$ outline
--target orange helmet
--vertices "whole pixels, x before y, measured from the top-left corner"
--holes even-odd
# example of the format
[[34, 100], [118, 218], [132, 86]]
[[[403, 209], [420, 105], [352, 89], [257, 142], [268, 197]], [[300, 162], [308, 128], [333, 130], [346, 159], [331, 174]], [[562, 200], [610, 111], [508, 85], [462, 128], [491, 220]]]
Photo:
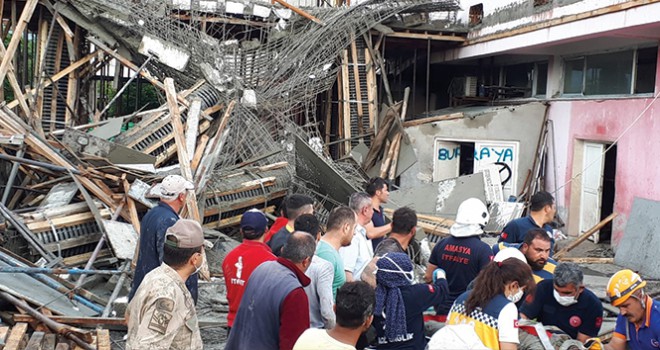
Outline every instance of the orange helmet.
[[607, 285], [607, 295], [609, 298], [612, 305], [617, 307], [623, 303], [638, 290], [644, 287], [646, 283], [638, 274], [629, 269], [625, 269], [617, 272], [611, 277]]

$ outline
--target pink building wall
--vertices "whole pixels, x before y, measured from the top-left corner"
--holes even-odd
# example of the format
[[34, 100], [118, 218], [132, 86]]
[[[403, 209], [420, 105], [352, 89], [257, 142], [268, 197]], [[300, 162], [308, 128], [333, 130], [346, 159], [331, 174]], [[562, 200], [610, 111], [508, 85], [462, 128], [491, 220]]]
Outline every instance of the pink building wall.
[[[573, 177], [573, 154], [576, 140], [612, 143], [627, 129], [649, 104], [654, 103], [644, 114], [626, 133], [618, 142], [616, 166], [614, 211], [620, 215], [614, 220], [612, 243], [615, 247], [622, 238], [635, 196], [660, 201], [660, 102], [651, 98], [627, 99], [559, 101], [551, 102], [549, 116], [555, 125], [555, 148], [558, 160], [565, 158], [565, 162], [557, 162], [558, 179], [548, 182], [548, 190], [553, 190], [554, 186], [561, 187]], [[556, 196], [558, 204], [568, 209], [571, 204], [571, 187], [568, 183]], [[548, 168], [548, 175], [552, 176], [554, 170]], [[569, 220], [579, 220], [579, 217], [570, 217]], [[578, 232], [570, 232], [573, 236]]]

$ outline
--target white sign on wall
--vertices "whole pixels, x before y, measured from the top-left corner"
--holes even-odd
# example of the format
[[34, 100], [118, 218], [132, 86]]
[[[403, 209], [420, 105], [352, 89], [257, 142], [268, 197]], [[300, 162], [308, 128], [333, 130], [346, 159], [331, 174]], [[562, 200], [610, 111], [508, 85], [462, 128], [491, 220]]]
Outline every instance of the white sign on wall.
[[518, 142], [497, 141], [493, 142], [475, 142], [474, 161], [474, 173], [481, 171], [489, 166], [494, 164], [498, 167], [502, 184], [502, 188], [505, 202], [510, 195], [517, 196], [516, 190], [517, 186], [518, 164]]

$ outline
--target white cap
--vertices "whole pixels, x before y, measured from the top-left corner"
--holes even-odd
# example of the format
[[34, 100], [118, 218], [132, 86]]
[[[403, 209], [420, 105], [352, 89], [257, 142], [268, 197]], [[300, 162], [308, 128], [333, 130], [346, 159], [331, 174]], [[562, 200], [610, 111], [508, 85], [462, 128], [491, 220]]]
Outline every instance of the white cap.
[[527, 263], [526, 257], [524, 255], [519, 249], [511, 247], [508, 247], [501, 250], [497, 253], [493, 259], [493, 261], [497, 262], [501, 262], [509, 258], [515, 258], [525, 263]]
[[171, 200], [177, 197], [178, 195], [186, 190], [190, 190], [194, 189], [194, 184], [186, 179], [179, 175], [169, 175], [164, 178], [160, 184], [156, 185], [154, 192], [162, 199]]

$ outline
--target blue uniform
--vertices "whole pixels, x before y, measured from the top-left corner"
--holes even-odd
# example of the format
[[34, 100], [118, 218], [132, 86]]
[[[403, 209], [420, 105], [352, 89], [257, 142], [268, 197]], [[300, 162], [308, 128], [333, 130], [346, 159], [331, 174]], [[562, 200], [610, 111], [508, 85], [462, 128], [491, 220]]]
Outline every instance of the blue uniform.
[[[532, 218], [531, 216], [524, 217], [513, 220], [506, 225], [503, 230], [498, 239], [498, 242], [517, 243], [522, 243], [527, 232], [531, 229], [540, 228]], [[552, 227], [545, 223], [542, 228], [547, 232], [551, 238], [551, 245], [550, 256], [552, 256], [554, 246], [553, 231]]]
[[459, 238], [451, 236], [440, 241], [434, 248], [429, 259], [429, 263], [439, 267], [445, 271], [449, 287], [449, 297], [441, 304], [436, 307], [436, 311], [438, 315], [447, 315], [454, 301], [460, 295], [467, 290], [469, 284], [488, 263], [492, 260], [493, 254], [491, 247], [487, 244], [481, 241], [478, 236], [464, 237]]
[[537, 284], [536, 291], [531, 301], [528, 299], [519, 311], [530, 319], [535, 319], [545, 325], [550, 325], [558, 327], [572, 338], [577, 339], [578, 332], [584, 334], [590, 337], [597, 337], [599, 333], [602, 322], [603, 311], [602, 304], [598, 298], [590, 290], [586, 289], [579, 295], [577, 303], [569, 306], [563, 306], [558, 303], [554, 297], [553, 292], [554, 291], [553, 280], [545, 280]]
[[[175, 224], [179, 219], [178, 214], [166, 203], [160, 202], [157, 206], [149, 210], [141, 220], [141, 226], [139, 244], [139, 254], [134, 275], [132, 286], [129, 295], [130, 302], [141, 283], [147, 273], [160, 266], [163, 260], [163, 248], [167, 229]], [[186, 282], [186, 285], [192, 296], [195, 302], [197, 302], [198, 290], [198, 275], [196, 274], [190, 276]]]
[[[553, 278], [555, 269], [557, 264], [552, 258], [548, 258], [548, 259], [542, 270], [532, 270], [536, 284], [544, 280]], [[522, 243], [518, 243], [514, 244], [501, 242], [501, 243], [494, 244], [492, 248], [494, 256], [502, 249], [511, 247], [512, 248], [520, 249]]]
[[376, 349], [392, 349], [409, 350], [424, 349], [427, 342], [424, 333], [424, 329], [423, 312], [432, 306], [442, 302], [447, 296], [448, 287], [447, 282], [443, 279], [439, 279], [433, 284], [418, 284], [399, 287], [405, 308], [406, 314], [406, 324], [408, 335], [402, 341], [396, 342], [389, 342], [385, 336], [385, 320], [382, 315], [378, 315], [374, 314], [373, 324], [377, 335], [377, 344]]
[[[376, 227], [381, 227], [386, 225], [387, 223], [384, 215], [383, 208], [381, 205], [377, 210], [375, 207], [373, 213], [372, 218], [372, 222], [375, 228]], [[381, 238], [375, 238], [371, 240], [372, 242], [373, 250], [376, 251], [376, 249], [379, 243], [383, 241], [384, 237], [379, 237]]]
[[652, 350], [660, 348], [660, 303], [647, 296], [646, 305], [646, 313], [644, 322], [638, 330], [633, 323], [631, 323], [624, 317], [620, 315], [617, 318], [616, 324], [613, 336], [627, 341], [628, 347], [632, 350]]

